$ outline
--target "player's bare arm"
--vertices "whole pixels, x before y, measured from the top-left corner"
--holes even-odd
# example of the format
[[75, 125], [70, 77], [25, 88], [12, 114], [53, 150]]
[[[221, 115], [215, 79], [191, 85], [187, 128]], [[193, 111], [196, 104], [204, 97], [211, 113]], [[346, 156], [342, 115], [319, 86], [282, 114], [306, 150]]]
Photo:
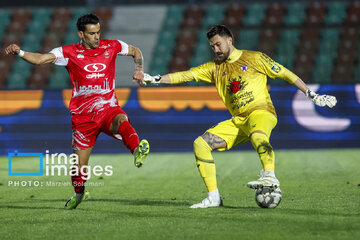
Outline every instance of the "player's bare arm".
[[295, 86], [301, 91], [305, 94], [307, 89], [308, 89], [308, 88], [304, 82], [299, 78], [294, 82], [293, 86], [294, 85]]
[[166, 84], [171, 84], [171, 80], [168, 74], [161, 76], [160, 77], [159, 83]]
[[5, 53], [8, 54], [18, 55], [24, 59], [26, 61], [30, 63], [38, 65], [42, 64], [46, 64], [54, 62], [56, 59], [55, 55], [51, 53], [42, 54], [38, 53], [26, 52], [22, 51], [19, 46], [15, 44], [11, 44], [5, 49]]
[[128, 56], [132, 56], [133, 57], [136, 68], [135, 72], [133, 76], [133, 82], [137, 82], [140, 84], [142, 81], [144, 77], [143, 68], [143, 56], [141, 51], [139, 48], [129, 45]]

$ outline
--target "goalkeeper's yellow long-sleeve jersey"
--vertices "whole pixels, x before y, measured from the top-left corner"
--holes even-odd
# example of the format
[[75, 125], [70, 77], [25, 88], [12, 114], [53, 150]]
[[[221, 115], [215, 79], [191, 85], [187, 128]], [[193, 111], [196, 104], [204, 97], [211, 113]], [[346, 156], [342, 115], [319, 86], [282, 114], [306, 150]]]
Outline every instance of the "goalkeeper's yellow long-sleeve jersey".
[[188, 71], [169, 74], [171, 80], [171, 84], [175, 84], [193, 80], [210, 83], [215, 83], [218, 92], [222, 100], [230, 112], [232, 116], [238, 116], [245, 117], [255, 110], [261, 109], [266, 110], [276, 115], [274, 107], [267, 89], [267, 75], [271, 78], [281, 78], [293, 84], [298, 78], [295, 74], [273, 60], [264, 53], [252, 51], [234, 49], [227, 60], [222, 62], [208, 62], [198, 67], [192, 68]]

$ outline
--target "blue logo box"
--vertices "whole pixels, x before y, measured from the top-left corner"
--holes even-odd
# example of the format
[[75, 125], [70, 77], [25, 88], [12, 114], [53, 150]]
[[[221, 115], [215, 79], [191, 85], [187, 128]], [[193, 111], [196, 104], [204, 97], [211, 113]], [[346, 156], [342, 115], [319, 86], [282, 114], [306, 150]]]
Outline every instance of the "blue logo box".
[[[8, 175], [11, 176], [43, 176], [43, 154], [41, 153], [20, 153], [16, 150], [13, 152], [8, 153]], [[15, 172], [17, 173], [12, 172], [12, 161], [14, 157], [39, 157], [40, 165], [40, 167], [39, 172]]]

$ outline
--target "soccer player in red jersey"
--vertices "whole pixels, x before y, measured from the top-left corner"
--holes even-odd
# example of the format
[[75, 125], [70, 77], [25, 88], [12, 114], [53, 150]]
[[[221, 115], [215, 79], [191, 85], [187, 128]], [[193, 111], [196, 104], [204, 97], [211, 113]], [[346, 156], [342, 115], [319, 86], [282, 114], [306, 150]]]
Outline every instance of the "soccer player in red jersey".
[[[118, 40], [114, 40], [100, 39], [100, 25], [99, 18], [95, 15], [91, 13], [81, 16], [77, 21], [78, 34], [81, 40], [78, 44], [68, 45], [56, 48], [49, 52], [44, 54], [28, 52], [24, 52], [18, 45], [14, 44], [9, 45], [4, 51], [8, 54], [13, 54], [17, 55], [26, 61], [33, 64], [45, 64], [52, 63], [65, 67], [70, 75], [73, 87], [72, 96], [69, 107], [71, 113], [72, 123], [72, 144], [73, 152], [78, 155], [79, 160], [78, 169], [88, 165], [90, 155], [98, 135], [103, 132], [117, 139], [121, 139], [129, 150], [134, 154], [134, 163], [136, 167], [141, 167], [149, 151], [149, 144], [146, 139], [139, 141], [138, 135], [130, 123], [127, 115], [120, 107], [114, 91], [115, 85], [115, 60], [118, 55], [132, 56], [136, 66], [136, 70], [133, 76], [133, 81], [140, 81], [144, 78], [143, 71], [143, 57], [141, 51], [136, 47], [129, 45], [122, 41]], [[85, 182], [86, 176], [80, 173], [71, 177], [75, 192], [75, 196], [69, 199], [65, 205], [65, 209], [75, 209], [83, 200], [87, 198], [88, 192], [85, 192]]]

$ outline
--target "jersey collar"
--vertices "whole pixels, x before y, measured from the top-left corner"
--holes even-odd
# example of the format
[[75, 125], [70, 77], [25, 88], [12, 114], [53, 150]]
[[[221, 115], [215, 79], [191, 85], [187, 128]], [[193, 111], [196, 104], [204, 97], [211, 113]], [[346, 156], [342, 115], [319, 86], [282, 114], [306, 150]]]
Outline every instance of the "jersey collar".
[[95, 57], [104, 53], [105, 49], [100, 47], [103, 45], [103, 40], [102, 42], [100, 38], [100, 40], [99, 47], [95, 49], [88, 49], [84, 47], [81, 43], [81, 40], [78, 44], [74, 45], [80, 50], [82, 50], [82, 53], [83, 55]]
[[233, 52], [230, 55], [226, 60], [227, 63], [232, 63], [236, 61], [241, 57], [242, 53], [242, 51], [235, 48], [234, 48]]

